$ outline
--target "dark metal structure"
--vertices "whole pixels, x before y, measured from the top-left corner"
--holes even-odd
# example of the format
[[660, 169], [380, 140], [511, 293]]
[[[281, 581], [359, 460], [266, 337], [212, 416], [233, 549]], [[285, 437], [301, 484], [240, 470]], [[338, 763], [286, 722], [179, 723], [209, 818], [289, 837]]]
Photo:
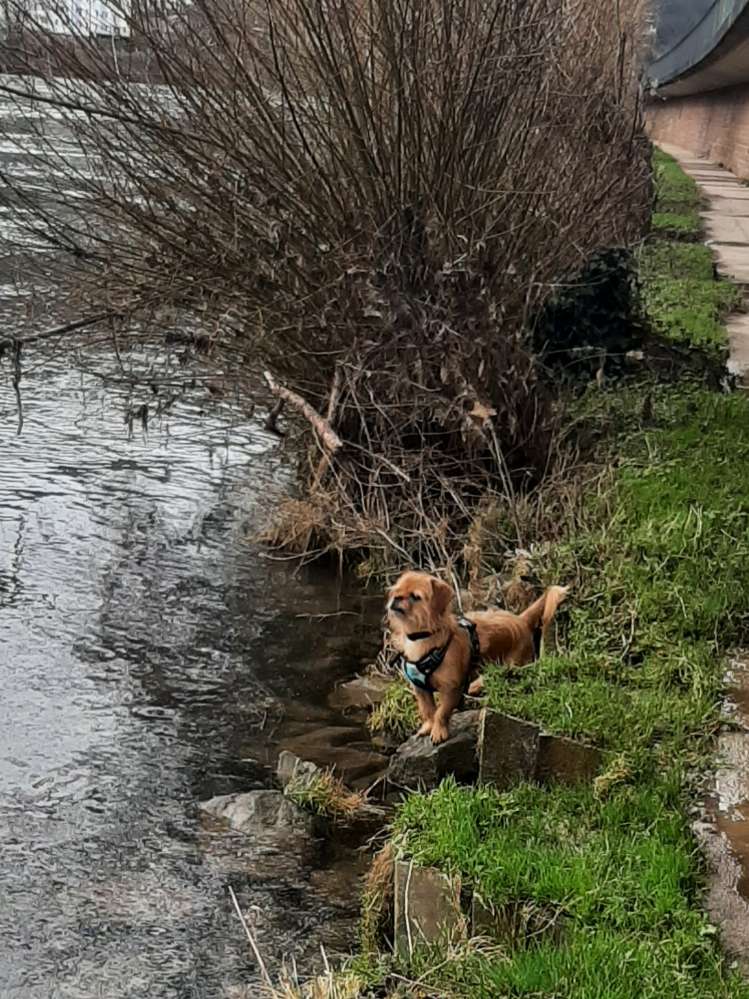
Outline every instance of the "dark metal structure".
[[655, 0], [656, 27], [653, 54], [647, 73], [650, 86], [659, 96], [668, 97], [702, 93], [728, 86], [749, 82], [749, 0]]

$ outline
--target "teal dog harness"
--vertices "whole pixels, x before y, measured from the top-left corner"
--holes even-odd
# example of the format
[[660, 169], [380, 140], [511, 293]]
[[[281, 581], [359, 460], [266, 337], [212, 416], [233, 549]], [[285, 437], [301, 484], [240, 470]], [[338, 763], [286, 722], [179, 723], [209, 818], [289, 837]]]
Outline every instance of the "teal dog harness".
[[[452, 636], [443, 647], [431, 650], [424, 656], [416, 662], [410, 662], [402, 653], [397, 659], [405, 677], [412, 685], [426, 692], [433, 692], [430, 677], [442, 664], [451, 641]], [[473, 669], [478, 665], [480, 658], [480, 649], [478, 636], [475, 623], [465, 618], [461, 618], [458, 623], [460, 627], [465, 629], [469, 633], [471, 654], [470, 667], [466, 675], [466, 685]]]

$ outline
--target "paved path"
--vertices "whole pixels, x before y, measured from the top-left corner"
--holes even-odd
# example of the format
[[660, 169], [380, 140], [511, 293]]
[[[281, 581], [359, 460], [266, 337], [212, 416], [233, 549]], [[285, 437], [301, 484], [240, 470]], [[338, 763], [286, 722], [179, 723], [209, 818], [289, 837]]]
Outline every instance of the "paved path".
[[[719, 273], [743, 286], [749, 308], [749, 186], [740, 181], [730, 172], [705, 159], [698, 158], [683, 149], [666, 144], [659, 144], [664, 151], [677, 159], [683, 170], [695, 179], [701, 190], [706, 203], [701, 212], [709, 245], [712, 249]], [[728, 318], [726, 322], [729, 338], [730, 352], [729, 369], [745, 380], [749, 380], [749, 313], [736, 313]]]
[[[707, 861], [708, 873], [705, 902], [710, 919], [719, 927], [723, 949], [735, 959], [744, 976], [749, 978], [749, 653], [745, 650], [732, 661], [727, 678], [728, 693], [723, 713], [732, 718], [734, 724], [723, 727], [718, 737], [717, 766], [705, 803], [704, 814], [692, 825]], [[696, 180], [704, 195], [706, 204], [701, 213], [717, 267], [722, 274], [744, 287], [745, 307], [749, 309], [749, 189], [728, 171], [678, 148], [663, 144], [662, 149], [678, 160], [682, 168]], [[730, 346], [729, 366], [742, 380], [744, 387], [749, 389], [749, 314], [735, 313], [727, 322]]]

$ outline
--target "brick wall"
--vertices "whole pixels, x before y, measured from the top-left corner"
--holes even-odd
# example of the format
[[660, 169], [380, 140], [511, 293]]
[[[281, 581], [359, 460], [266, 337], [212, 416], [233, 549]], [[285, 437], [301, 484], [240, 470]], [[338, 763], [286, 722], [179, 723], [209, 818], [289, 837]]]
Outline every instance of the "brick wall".
[[700, 156], [721, 164], [743, 179], [749, 179], [749, 84], [710, 93], [655, 102], [648, 107], [647, 114], [648, 132], [655, 141], [667, 142]]

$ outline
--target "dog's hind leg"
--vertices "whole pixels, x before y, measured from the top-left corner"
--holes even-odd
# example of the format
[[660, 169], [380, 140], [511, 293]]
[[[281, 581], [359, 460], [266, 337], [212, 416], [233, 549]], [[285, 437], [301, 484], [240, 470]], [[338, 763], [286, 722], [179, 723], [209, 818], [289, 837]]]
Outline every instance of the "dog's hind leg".
[[467, 690], [467, 694], [472, 697], [478, 696], [483, 692], [485, 684], [484, 683], [484, 677], [480, 675], [470, 683]]
[[416, 688], [414, 692], [417, 702], [419, 713], [423, 723], [416, 735], [423, 736], [430, 734], [436, 711], [435, 701], [433, 695], [430, 691], [423, 690]]

